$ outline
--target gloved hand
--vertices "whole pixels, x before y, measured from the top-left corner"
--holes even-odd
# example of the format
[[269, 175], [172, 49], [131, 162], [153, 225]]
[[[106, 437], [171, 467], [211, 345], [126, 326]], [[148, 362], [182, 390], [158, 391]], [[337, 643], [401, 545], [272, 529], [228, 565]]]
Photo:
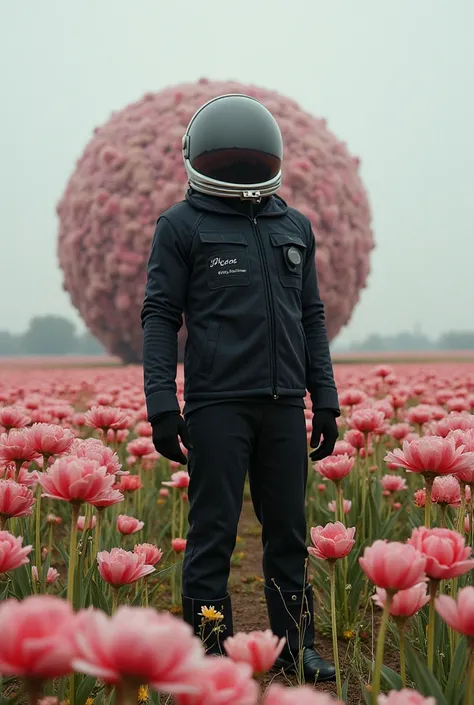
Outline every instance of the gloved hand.
[[178, 411], [171, 411], [158, 415], [150, 420], [152, 427], [152, 439], [156, 451], [169, 460], [177, 462], [183, 465], [187, 465], [187, 459], [180, 447], [179, 436], [186, 449], [191, 450], [192, 446], [188, 429], [184, 419]]
[[[318, 461], [330, 455], [333, 451], [339, 434], [335, 414], [331, 409], [318, 409], [314, 411], [313, 418], [312, 434], [310, 444], [310, 448], [317, 448], [309, 454], [312, 461]], [[320, 444], [322, 434], [323, 440]]]

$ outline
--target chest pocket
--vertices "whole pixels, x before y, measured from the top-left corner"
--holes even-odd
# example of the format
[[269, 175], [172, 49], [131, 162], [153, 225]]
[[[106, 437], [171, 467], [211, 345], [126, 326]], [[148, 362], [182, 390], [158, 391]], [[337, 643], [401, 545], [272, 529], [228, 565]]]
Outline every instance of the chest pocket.
[[214, 289], [236, 286], [247, 286], [251, 282], [248, 257], [248, 244], [244, 234], [239, 232], [204, 231], [200, 231], [199, 236], [201, 244], [201, 253], [204, 258], [209, 288]]
[[302, 289], [302, 277], [305, 255], [306, 245], [302, 238], [292, 234], [276, 233], [274, 232], [269, 234], [273, 248], [276, 264], [281, 284], [286, 287]]

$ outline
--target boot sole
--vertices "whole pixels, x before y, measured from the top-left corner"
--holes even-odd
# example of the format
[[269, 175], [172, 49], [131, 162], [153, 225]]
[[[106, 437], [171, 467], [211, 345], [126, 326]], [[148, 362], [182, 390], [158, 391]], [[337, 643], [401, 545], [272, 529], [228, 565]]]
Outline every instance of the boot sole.
[[[280, 672], [282, 671], [286, 674], [295, 674], [297, 671], [293, 664], [288, 665], [275, 663], [271, 670], [273, 672]], [[305, 679], [306, 683], [313, 684], [329, 682], [333, 682], [336, 681], [336, 673], [324, 677], [318, 676], [317, 679]]]

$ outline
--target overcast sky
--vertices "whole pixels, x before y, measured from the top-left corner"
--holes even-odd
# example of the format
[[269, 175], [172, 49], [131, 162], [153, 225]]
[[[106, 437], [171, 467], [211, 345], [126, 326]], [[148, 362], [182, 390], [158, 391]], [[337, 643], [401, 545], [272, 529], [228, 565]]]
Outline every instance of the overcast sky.
[[113, 110], [120, 109], [149, 91], [202, 78], [250, 82], [278, 91], [298, 101], [303, 108], [328, 120], [328, 125], [362, 160], [361, 173], [372, 203], [376, 243], [369, 285], [340, 341], [357, 340], [374, 331], [389, 334], [421, 325], [423, 332], [434, 336], [445, 330], [474, 328], [474, 0], [238, 0], [4, 0], [0, 0], [0, 63], [1, 67], [0, 154], [0, 329], [23, 331], [32, 315], [53, 312], [80, 321], [63, 290], [56, 255], [57, 222], [54, 207], [94, 127], [106, 121]]

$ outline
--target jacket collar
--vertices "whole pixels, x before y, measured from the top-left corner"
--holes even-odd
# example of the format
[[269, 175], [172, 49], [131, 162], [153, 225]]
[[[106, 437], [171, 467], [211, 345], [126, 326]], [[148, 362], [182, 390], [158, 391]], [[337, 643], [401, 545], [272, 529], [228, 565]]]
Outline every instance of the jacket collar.
[[[218, 213], [224, 215], [243, 216], [248, 217], [229, 206], [222, 198], [202, 194], [190, 188], [186, 194], [186, 199], [191, 206], [199, 210], [204, 211]], [[284, 216], [288, 211], [288, 207], [285, 201], [281, 197], [273, 195], [268, 200], [263, 209], [258, 212], [258, 217], [277, 216]]]

